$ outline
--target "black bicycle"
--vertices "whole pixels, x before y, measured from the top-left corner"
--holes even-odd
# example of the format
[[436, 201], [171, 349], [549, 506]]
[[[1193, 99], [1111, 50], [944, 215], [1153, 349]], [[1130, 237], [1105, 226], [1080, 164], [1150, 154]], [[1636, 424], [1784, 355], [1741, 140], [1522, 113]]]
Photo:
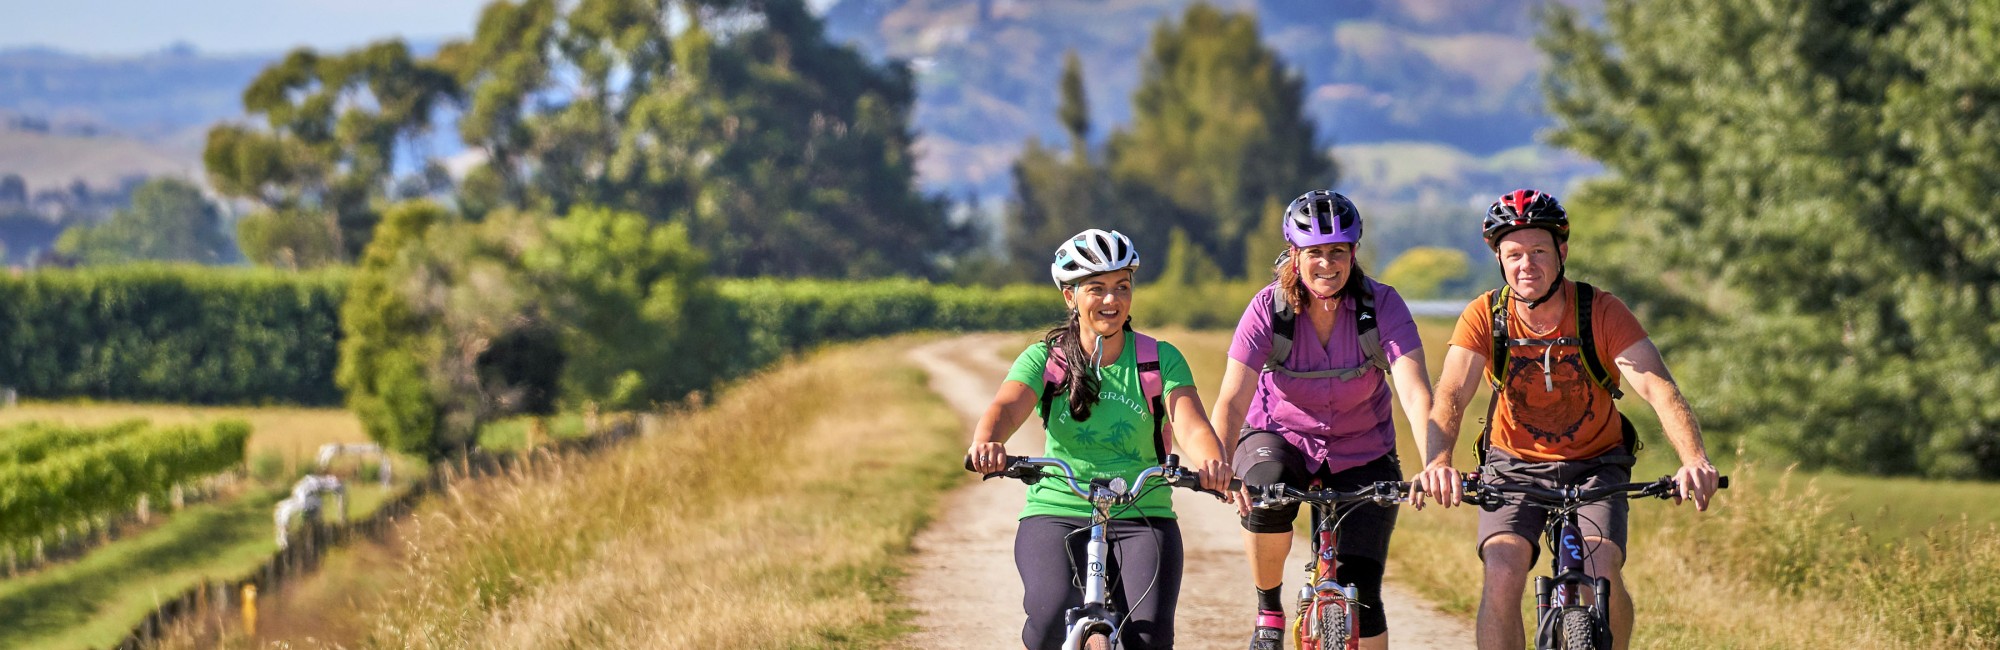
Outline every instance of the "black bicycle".
[[1312, 555], [1307, 564], [1308, 578], [1300, 593], [1298, 614], [1293, 625], [1295, 644], [1301, 650], [1354, 650], [1358, 649], [1358, 594], [1355, 586], [1339, 584], [1335, 579], [1338, 563], [1336, 557], [1337, 541], [1336, 530], [1344, 516], [1337, 507], [1341, 504], [1365, 501], [1384, 506], [1407, 501], [1412, 486], [1407, 482], [1380, 481], [1351, 492], [1332, 490], [1299, 490], [1278, 482], [1254, 492], [1252, 507], [1282, 507], [1297, 503], [1310, 503], [1315, 523]]
[[[1465, 502], [1492, 511], [1511, 502], [1541, 508], [1550, 513], [1543, 536], [1551, 557], [1551, 576], [1535, 577], [1537, 617], [1536, 649], [1541, 650], [1594, 650], [1612, 647], [1608, 579], [1588, 575], [1577, 510], [1588, 504], [1617, 497], [1643, 497], [1672, 498], [1676, 485], [1671, 475], [1652, 482], [1605, 486], [1587, 490], [1576, 486], [1559, 489], [1483, 482], [1470, 475], [1464, 480]], [[1590, 605], [1581, 604], [1581, 589], [1590, 585], [1594, 596]], [[1718, 489], [1728, 488], [1728, 476], [1718, 479]]]
[[[1093, 514], [1087, 547], [1087, 573], [1080, 584], [1084, 592], [1083, 605], [1067, 611], [1064, 650], [1115, 650], [1122, 646], [1123, 614], [1114, 607], [1109, 598], [1110, 577], [1108, 573], [1110, 546], [1106, 540], [1106, 526], [1120, 509], [1131, 506], [1152, 490], [1164, 486], [1197, 490], [1223, 499], [1223, 494], [1202, 488], [1198, 471], [1180, 466], [1176, 455], [1168, 454], [1161, 465], [1144, 469], [1128, 486], [1124, 478], [1092, 479], [1080, 485], [1068, 464], [1061, 459], [1006, 456], [1003, 471], [984, 474], [984, 480], [1000, 477], [1017, 479], [1031, 485], [1046, 477], [1066, 481], [1069, 490], [1093, 504]], [[1229, 489], [1233, 491], [1240, 487], [1240, 480], [1232, 479]], [[964, 467], [973, 470], [969, 457]]]

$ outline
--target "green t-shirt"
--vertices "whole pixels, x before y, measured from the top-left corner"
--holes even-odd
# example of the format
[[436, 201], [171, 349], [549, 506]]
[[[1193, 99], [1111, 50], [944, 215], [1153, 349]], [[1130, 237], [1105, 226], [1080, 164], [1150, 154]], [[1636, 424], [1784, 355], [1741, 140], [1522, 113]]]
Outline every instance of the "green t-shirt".
[[[1143, 469], [1158, 464], [1153, 441], [1153, 417], [1145, 399], [1136, 362], [1136, 337], [1128, 334], [1116, 364], [1101, 369], [1100, 398], [1087, 421], [1077, 422], [1070, 417], [1067, 396], [1059, 394], [1050, 403], [1055, 413], [1048, 421], [1045, 456], [1062, 459], [1076, 471], [1080, 484], [1091, 478], [1123, 477], [1129, 485]], [[1050, 515], [1087, 518], [1093, 513], [1088, 502], [1070, 491], [1067, 484], [1057, 479], [1045, 479], [1031, 487], [1021, 516]], [[1043, 385], [1044, 364], [1049, 355], [1046, 343], [1037, 342], [1019, 355], [1005, 379], [1029, 385], [1039, 400]], [[1169, 393], [1180, 387], [1193, 385], [1192, 375], [1181, 352], [1163, 340], [1158, 344], [1164, 392]], [[1173, 518], [1170, 490], [1162, 485], [1129, 508], [1113, 509], [1117, 518], [1159, 517]]]

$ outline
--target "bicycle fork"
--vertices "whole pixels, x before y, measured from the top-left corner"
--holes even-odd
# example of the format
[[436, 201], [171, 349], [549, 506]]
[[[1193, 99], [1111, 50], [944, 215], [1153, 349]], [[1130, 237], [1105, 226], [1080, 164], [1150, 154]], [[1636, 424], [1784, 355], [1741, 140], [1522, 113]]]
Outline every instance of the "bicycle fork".
[[1610, 588], [1608, 579], [1589, 575], [1586, 569], [1581, 531], [1574, 514], [1563, 517], [1551, 545], [1555, 576], [1535, 576], [1538, 648], [1554, 648], [1560, 645], [1556, 640], [1560, 626], [1560, 616], [1565, 609], [1580, 606], [1578, 589], [1586, 582], [1592, 586], [1593, 597], [1589, 612], [1599, 631], [1609, 630]]
[[1105, 519], [1100, 517], [1092, 527], [1086, 554], [1087, 563], [1082, 606], [1066, 611], [1065, 624], [1066, 633], [1064, 650], [1080, 649], [1091, 632], [1101, 631], [1109, 637], [1114, 648], [1121, 646], [1118, 636], [1119, 617], [1108, 602], [1109, 575], [1108, 570], [1109, 547]]

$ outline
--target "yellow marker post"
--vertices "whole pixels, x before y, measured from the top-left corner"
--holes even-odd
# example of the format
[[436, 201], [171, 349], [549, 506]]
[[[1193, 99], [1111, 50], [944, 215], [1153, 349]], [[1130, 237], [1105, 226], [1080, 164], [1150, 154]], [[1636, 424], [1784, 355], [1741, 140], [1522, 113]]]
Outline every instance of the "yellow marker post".
[[256, 605], [257, 589], [254, 584], [246, 584], [242, 590], [243, 605], [242, 610], [243, 623], [245, 631], [248, 636], [255, 637], [256, 633], [257, 614]]

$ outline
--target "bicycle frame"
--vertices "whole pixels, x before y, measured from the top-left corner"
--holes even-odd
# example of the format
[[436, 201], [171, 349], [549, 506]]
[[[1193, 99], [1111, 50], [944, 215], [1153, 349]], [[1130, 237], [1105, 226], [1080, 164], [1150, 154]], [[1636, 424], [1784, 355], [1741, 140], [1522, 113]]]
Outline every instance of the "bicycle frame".
[[1575, 506], [1567, 506], [1557, 510], [1553, 509], [1545, 526], [1544, 539], [1551, 555], [1551, 575], [1535, 577], [1537, 600], [1537, 648], [1550, 649], [1559, 647], [1554, 632], [1558, 629], [1561, 612], [1568, 608], [1580, 606], [1581, 589], [1586, 585], [1591, 586], [1593, 595], [1589, 611], [1599, 630], [1609, 630], [1609, 580], [1588, 574], [1586, 566], [1583, 536]]
[[[1109, 543], [1106, 538], [1110, 504], [1093, 498], [1094, 517], [1086, 552], [1087, 565], [1083, 588], [1084, 600], [1081, 606], [1066, 610], [1064, 650], [1081, 650], [1086, 639], [1093, 632], [1103, 632], [1109, 637], [1113, 648], [1122, 646], [1119, 634], [1122, 628], [1122, 616], [1109, 601], [1108, 584]], [[1092, 492], [1109, 487], [1092, 482]]]
[[1349, 633], [1343, 647], [1347, 650], [1358, 650], [1359, 637], [1355, 630], [1358, 622], [1357, 600], [1359, 595], [1355, 587], [1336, 582], [1338, 564], [1337, 557], [1337, 509], [1313, 503], [1312, 510], [1315, 522], [1313, 557], [1308, 563], [1308, 583], [1302, 587], [1300, 598], [1300, 613], [1294, 624], [1294, 637], [1303, 648], [1309, 633], [1315, 637], [1318, 633], [1317, 619], [1336, 609], [1346, 620]]
[[[1348, 502], [1373, 502], [1381, 506], [1402, 501], [1407, 496], [1408, 484], [1388, 481], [1375, 483], [1354, 492], [1323, 491], [1317, 490], [1302, 492], [1279, 483], [1261, 488], [1266, 496], [1259, 499], [1259, 507], [1276, 502], [1303, 502], [1312, 504], [1314, 525], [1312, 556], [1307, 563], [1308, 579], [1300, 594], [1300, 612], [1292, 626], [1297, 647], [1320, 650], [1358, 650], [1358, 589], [1337, 582], [1337, 529], [1341, 516], [1338, 504]], [[1320, 623], [1330, 612], [1341, 617], [1346, 634], [1340, 649], [1330, 648], [1320, 645]]]

